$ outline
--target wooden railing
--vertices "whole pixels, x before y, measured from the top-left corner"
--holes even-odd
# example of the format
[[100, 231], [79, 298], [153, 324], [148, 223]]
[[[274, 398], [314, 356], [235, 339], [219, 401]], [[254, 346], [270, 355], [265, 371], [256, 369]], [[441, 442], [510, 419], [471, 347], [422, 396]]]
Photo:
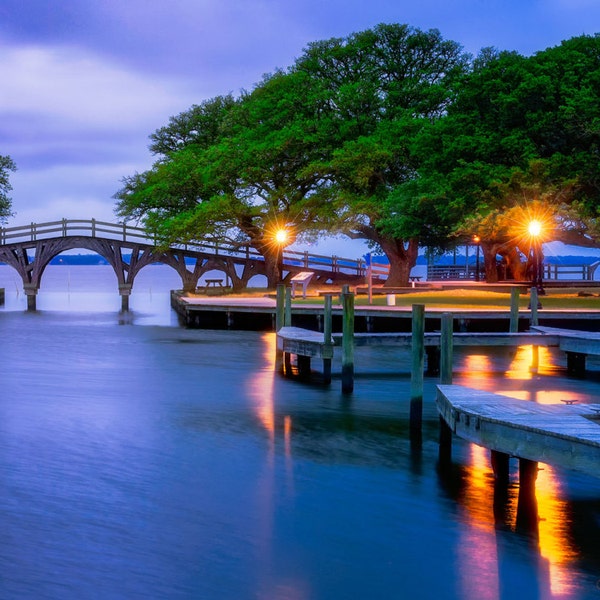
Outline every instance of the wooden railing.
[[[594, 279], [595, 272], [600, 265], [600, 261], [590, 264], [543, 264], [543, 280], [561, 280], [590, 281]], [[476, 279], [476, 267], [471, 265], [448, 264], [450, 265], [428, 265], [427, 270], [427, 281]], [[480, 281], [485, 281], [485, 273], [480, 266]]]
[[[15, 244], [25, 244], [51, 238], [79, 236], [115, 240], [127, 243], [138, 243], [157, 246], [159, 241], [156, 235], [143, 228], [123, 223], [113, 223], [89, 219], [62, 219], [62, 220], [43, 223], [33, 223], [23, 226], [0, 228], [0, 245]], [[362, 259], [353, 259], [294, 251], [284, 250], [282, 260], [284, 265], [299, 267], [305, 270], [324, 271], [359, 276], [366, 276], [366, 262]], [[240, 260], [252, 259], [262, 261], [262, 255], [249, 245], [220, 244], [200, 240], [184, 243], [175, 243], [170, 245], [171, 249], [205, 253], [230, 257]], [[388, 270], [386, 265], [372, 265], [373, 276], [387, 278]]]

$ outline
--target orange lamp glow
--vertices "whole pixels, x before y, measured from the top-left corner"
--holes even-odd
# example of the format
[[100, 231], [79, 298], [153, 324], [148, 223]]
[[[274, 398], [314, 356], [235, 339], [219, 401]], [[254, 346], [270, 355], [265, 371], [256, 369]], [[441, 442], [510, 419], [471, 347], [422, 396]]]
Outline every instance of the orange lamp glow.
[[282, 245], [285, 244], [288, 240], [288, 234], [286, 230], [285, 229], [281, 229], [276, 231], [275, 236], [275, 240], [278, 244]]
[[541, 234], [542, 230], [542, 226], [541, 222], [537, 220], [534, 220], [529, 223], [528, 230], [529, 234], [533, 237], [537, 237]]

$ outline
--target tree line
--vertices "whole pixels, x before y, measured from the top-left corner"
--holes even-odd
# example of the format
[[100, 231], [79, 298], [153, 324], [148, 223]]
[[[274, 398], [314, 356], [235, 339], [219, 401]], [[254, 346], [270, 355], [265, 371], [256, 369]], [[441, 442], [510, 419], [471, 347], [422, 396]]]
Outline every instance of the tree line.
[[[590, 246], [599, 245], [598, 219], [600, 191], [600, 35], [579, 36], [527, 57], [515, 52], [484, 48], [473, 58], [456, 42], [444, 39], [438, 30], [423, 31], [403, 24], [382, 24], [362, 32], [309, 44], [292, 66], [268, 74], [249, 91], [210, 98], [173, 117], [150, 136], [150, 152], [157, 158], [149, 170], [124, 177], [115, 197], [117, 217], [145, 224], [164, 242], [205, 239], [250, 245], [264, 257], [269, 286], [278, 280], [276, 232], [284, 227], [294, 239], [313, 240], [326, 232], [366, 240], [373, 251], [385, 254], [390, 262], [389, 286], [407, 285], [411, 268], [415, 265], [419, 247], [440, 251], [458, 242], [480, 239], [488, 282], [497, 280], [496, 259], [500, 256], [515, 279], [525, 279], [532, 241], [526, 225], [533, 218], [543, 223], [543, 238]], [[0, 177], [0, 208], [5, 197], [7, 179]], [[7, 173], [10, 163], [0, 163], [0, 173]]]

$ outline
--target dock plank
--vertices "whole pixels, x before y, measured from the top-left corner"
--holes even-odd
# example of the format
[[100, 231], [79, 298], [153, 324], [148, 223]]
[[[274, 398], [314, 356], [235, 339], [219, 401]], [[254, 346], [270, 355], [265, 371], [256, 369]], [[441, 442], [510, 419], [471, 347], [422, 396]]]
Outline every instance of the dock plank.
[[597, 417], [598, 404], [544, 405], [457, 385], [439, 385], [436, 403], [439, 412], [452, 431], [460, 437], [484, 447], [518, 457], [582, 471], [600, 478], [600, 421]]

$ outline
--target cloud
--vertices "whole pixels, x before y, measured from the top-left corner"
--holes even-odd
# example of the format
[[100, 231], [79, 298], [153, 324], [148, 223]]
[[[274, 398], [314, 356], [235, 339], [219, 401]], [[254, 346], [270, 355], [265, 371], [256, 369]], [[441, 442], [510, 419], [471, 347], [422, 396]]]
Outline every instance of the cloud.
[[36, 114], [36, 119], [47, 119], [55, 127], [70, 124], [92, 129], [134, 130], [142, 126], [147, 126], [159, 117], [187, 104], [176, 82], [172, 81], [146, 78], [100, 59], [92, 54], [76, 47], [62, 46], [45, 47], [39, 46], [27, 46], [5, 47], [1, 49], [3, 58], [0, 64], [0, 81], [5, 82], [0, 97], [0, 114]]
[[44, 168], [28, 169], [17, 171], [11, 179], [14, 189], [13, 194], [15, 215], [11, 220], [11, 225], [21, 225], [33, 222], [41, 223], [66, 218], [94, 218], [112, 222], [116, 221], [114, 214], [115, 201], [112, 197], [120, 186], [122, 176], [149, 167], [142, 162], [130, 162], [124, 163], [102, 164], [97, 163], [72, 165], [64, 164]]

